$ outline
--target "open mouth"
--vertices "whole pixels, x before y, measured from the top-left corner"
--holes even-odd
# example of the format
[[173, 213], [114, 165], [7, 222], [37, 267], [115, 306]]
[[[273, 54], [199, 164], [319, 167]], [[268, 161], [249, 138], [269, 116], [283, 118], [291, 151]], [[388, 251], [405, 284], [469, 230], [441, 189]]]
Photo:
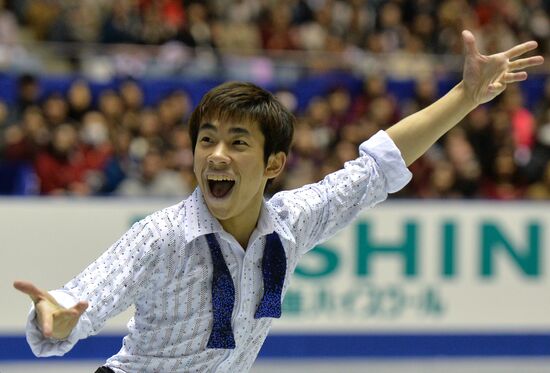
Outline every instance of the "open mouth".
[[235, 184], [235, 180], [226, 179], [222, 179], [218, 180], [209, 178], [208, 183], [211, 194], [216, 198], [223, 198], [227, 196], [230, 192]]

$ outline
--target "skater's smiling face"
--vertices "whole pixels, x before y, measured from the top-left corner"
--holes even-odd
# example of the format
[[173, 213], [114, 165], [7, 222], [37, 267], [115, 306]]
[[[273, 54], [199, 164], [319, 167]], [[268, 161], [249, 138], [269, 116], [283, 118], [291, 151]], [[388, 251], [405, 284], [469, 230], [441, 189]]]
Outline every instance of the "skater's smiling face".
[[216, 87], [205, 94], [189, 119], [189, 130], [194, 156], [194, 172], [207, 205], [212, 214], [220, 221], [225, 229], [231, 233], [237, 232], [242, 226], [246, 227], [242, 236], [242, 242], [246, 241], [246, 233], [255, 227], [260, 212], [264, 191], [270, 179], [274, 178], [282, 172], [292, 140], [295, 120], [293, 115], [268, 91], [249, 83], [229, 82]]
[[265, 138], [258, 124], [249, 122], [225, 121], [216, 119], [204, 121], [199, 127], [194, 157], [194, 172], [205, 199], [207, 205], [212, 214], [223, 223], [232, 219], [244, 219], [259, 212], [263, 198], [263, 194], [268, 180], [279, 175], [283, 169], [286, 161], [286, 156], [284, 151], [269, 155], [267, 161], [264, 161]]

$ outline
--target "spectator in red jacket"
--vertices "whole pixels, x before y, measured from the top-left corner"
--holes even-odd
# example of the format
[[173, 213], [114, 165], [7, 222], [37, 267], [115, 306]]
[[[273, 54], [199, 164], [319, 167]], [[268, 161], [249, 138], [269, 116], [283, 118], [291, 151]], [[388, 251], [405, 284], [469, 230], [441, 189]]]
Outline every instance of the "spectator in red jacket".
[[58, 126], [54, 129], [51, 143], [46, 150], [41, 151], [37, 156], [35, 162], [35, 168], [40, 181], [40, 190], [41, 194], [54, 195], [88, 195], [91, 191], [85, 181], [85, 173], [86, 169], [83, 155], [78, 147], [77, 131], [71, 125], [63, 124]]

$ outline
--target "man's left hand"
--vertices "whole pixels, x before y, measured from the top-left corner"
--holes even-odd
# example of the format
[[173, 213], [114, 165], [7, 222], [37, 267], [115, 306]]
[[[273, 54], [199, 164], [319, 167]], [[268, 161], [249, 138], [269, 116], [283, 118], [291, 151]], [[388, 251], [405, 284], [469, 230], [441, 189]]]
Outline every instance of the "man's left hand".
[[529, 41], [515, 46], [504, 52], [499, 53], [487, 56], [480, 53], [477, 48], [474, 35], [466, 29], [462, 34], [466, 54], [463, 75], [463, 80], [466, 94], [475, 106], [490, 101], [505, 90], [507, 84], [525, 80], [527, 79], [527, 72], [523, 71], [524, 69], [544, 63], [544, 59], [541, 55], [525, 58], [517, 58], [537, 48], [537, 42], [533, 41]]

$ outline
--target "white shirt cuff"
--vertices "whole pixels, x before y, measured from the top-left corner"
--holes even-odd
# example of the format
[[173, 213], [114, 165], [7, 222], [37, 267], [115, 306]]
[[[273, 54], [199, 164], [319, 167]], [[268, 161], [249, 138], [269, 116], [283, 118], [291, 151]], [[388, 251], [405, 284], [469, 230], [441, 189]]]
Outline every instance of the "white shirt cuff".
[[386, 188], [389, 193], [393, 193], [398, 191], [404, 187], [412, 178], [412, 174], [407, 168], [400, 151], [386, 132], [381, 130], [369, 139], [361, 144], [359, 149], [361, 154], [367, 154], [374, 158], [377, 163], [384, 174], [386, 181]]
[[[48, 338], [44, 337], [37, 324], [36, 319], [36, 312], [33, 304], [29, 313], [26, 326], [26, 339], [32, 351], [37, 357], [60, 356], [70, 351], [75, 344], [80, 340], [88, 336], [88, 330], [91, 330], [91, 323], [85, 312], [81, 317], [79, 321], [70, 334], [65, 340], [59, 340], [52, 338]], [[64, 307], [69, 308], [75, 305], [78, 301], [68, 292], [61, 290], [53, 290], [48, 293], [54, 297], [58, 303]]]

